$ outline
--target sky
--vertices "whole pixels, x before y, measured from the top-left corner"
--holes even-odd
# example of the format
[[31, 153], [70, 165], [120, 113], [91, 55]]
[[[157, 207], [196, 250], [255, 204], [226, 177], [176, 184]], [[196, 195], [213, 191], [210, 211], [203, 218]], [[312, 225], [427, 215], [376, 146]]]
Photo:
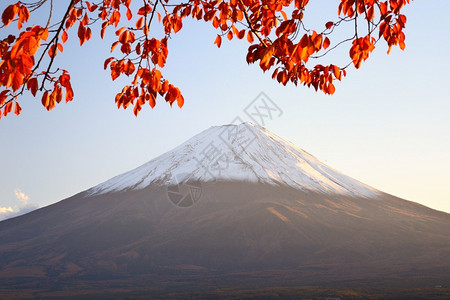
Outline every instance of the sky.
[[[216, 34], [211, 25], [201, 22], [186, 22], [182, 30], [169, 41], [169, 59], [162, 73], [182, 90], [186, 103], [181, 110], [175, 105], [172, 109], [161, 98], [153, 110], [146, 105], [136, 119], [131, 110], [117, 110], [113, 98], [129, 80], [121, 79], [112, 82], [108, 72], [103, 70], [103, 62], [109, 55], [109, 44], [95, 38], [80, 48], [76, 39], [69, 40], [57, 63], [70, 72], [75, 93], [74, 101], [56, 106], [51, 112], [47, 112], [38, 99], [28, 95], [19, 100], [23, 109], [21, 116], [10, 115], [0, 120], [0, 144], [2, 151], [0, 166], [0, 220], [57, 202], [140, 165], [175, 147], [196, 134], [212, 126], [227, 124], [238, 118], [251, 122], [245, 110], [263, 92], [279, 107], [280, 112], [261, 124], [279, 136], [296, 144], [332, 167], [375, 188], [399, 197], [450, 213], [450, 97], [448, 93], [450, 60], [447, 54], [450, 47], [448, 14], [450, 1], [416, 0], [403, 11], [407, 15], [406, 50], [394, 48], [388, 56], [385, 47], [379, 45], [359, 70], [350, 69], [346, 78], [338, 84], [334, 95], [327, 96], [302, 86], [281, 85], [271, 79], [271, 73], [264, 74], [257, 66], [247, 65], [245, 58], [249, 44], [245, 41], [223, 42], [220, 50], [213, 44]], [[310, 21], [324, 23], [323, 14], [335, 15], [338, 1], [322, 10], [312, 7], [309, 15]], [[346, 62], [348, 58], [346, 50], [333, 53], [335, 59]], [[8, 30], [0, 29], [2, 39]], [[7, 4], [1, 2], [0, 10]]]

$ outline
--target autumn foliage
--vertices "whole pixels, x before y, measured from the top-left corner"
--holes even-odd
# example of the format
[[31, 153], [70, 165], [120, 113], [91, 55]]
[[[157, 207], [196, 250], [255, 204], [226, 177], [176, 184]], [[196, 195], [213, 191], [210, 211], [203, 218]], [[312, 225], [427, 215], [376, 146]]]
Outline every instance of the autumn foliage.
[[[132, 105], [135, 116], [147, 102], [153, 108], [159, 95], [171, 105], [175, 103], [181, 108], [185, 102], [179, 89], [161, 74], [169, 53], [169, 43], [174, 34], [182, 30], [184, 18], [189, 18], [209, 23], [218, 31], [214, 42], [219, 48], [223, 40], [244, 39], [250, 44], [246, 58], [248, 63], [258, 64], [264, 72], [271, 70], [272, 78], [285, 85], [290, 82], [296, 85], [301, 84], [332, 95], [335, 91], [334, 81], [342, 79], [346, 74], [346, 68], [351, 64], [358, 68], [368, 58], [379, 40], [386, 42], [390, 52], [391, 46], [398, 46], [403, 50], [405, 46], [404, 32], [406, 18], [400, 11], [410, 0], [337, 0], [337, 20], [324, 20], [323, 27], [316, 30], [308, 29], [303, 20], [309, 0], [188, 0], [182, 1], [160, 0], [108, 0], [98, 1], [68, 0], [64, 11], [55, 23], [50, 16], [57, 14], [53, 9], [53, 1], [33, 0], [9, 4], [1, 14], [3, 28], [12, 24], [17, 26], [18, 34], [0, 37], [0, 117], [14, 111], [18, 116], [22, 110], [18, 100], [26, 91], [41, 98], [42, 104], [48, 111], [62, 101], [68, 102], [74, 98], [69, 72], [53, 65], [55, 56], [63, 52], [66, 41], [76, 35], [81, 46], [91, 39], [93, 26], [98, 26], [101, 38], [105, 38], [105, 32], [112, 28], [117, 39], [111, 44], [111, 52], [117, 53], [104, 61], [104, 68], [109, 70], [113, 80], [123, 75], [130, 77], [131, 81], [115, 97], [116, 105], [125, 109]], [[350, 64], [339, 66], [335, 64], [311, 64], [310, 60], [320, 58], [342, 44], [349, 47]], [[349, 23], [354, 25], [348, 40], [331, 40], [337, 27]], [[40, 9], [46, 9], [47, 4], [49, 18], [39, 25], [28, 25], [32, 13]], [[158, 38], [155, 29], [159, 25], [164, 34]]]

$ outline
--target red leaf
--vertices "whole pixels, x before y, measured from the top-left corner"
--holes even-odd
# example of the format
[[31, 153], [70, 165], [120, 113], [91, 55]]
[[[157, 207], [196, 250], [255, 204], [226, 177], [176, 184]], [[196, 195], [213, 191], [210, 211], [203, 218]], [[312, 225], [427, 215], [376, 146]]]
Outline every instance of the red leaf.
[[91, 30], [92, 29], [88, 27], [86, 28], [85, 37], [86, 41], [90, 40], [92, 35]]
[[19, 115], [22, 109], [21, 108], [19, 104], [19, 103], [16, 102], [15, 105], [15, 114], [18, 115]]
[[139, 112], [141, 109], [141, 104], [140, 106], [139, 102], [137, 102], [134, 107], [133, 110], [134, 115], [137, 117]]
[[180, 93], [177, 99], [177, 103], [179, 107], [179, 108], [183, 108], [182, 107], [184, 104], [184, 99], [182, 95], [180, 94], [182, 93]]
[[89, 18], [87, 14], [86, 12], [81, 22], [81, 24], [86, 25], [89, 23]]
[[67, 40], [68, 38], [68, 35], [66, 31], [63, 31], [62, 35], [61, 36], [62, 41], [64, 44]]
[[[2, 90], [4, 91], [0, 92], [0, 106], [2, 106], [5, 102], [7, 98], [7, 94], [11, 91], [7, 90]], [[1, 112], [0, 114], [1, 116]]]
[[42, 94], [42, 98], [41, 101], [43, 106], [48, 110], [51, 110], [47, 107], [49, 107], [49, 102], [50, 98], [48, 92], [49, 91], [45, 91], [43, 95]]
[[112, 53], [115, 48], [119, 43], [119, 41], [117, 41], [113, 43], [111, 47], [111, 51]]
[[51, 45], [48, 51], [48, 55], [52, 58], [56, 55], [56, 47], [53, 43], [53, 45]]
[[143, 25], [144, 19], [145, 18], [141, 17], [136, 21], [135, 27], [136, 26], [137, 29], [140, 29]]
[[367, 16], [366, 17], [368, 21], [372, 21], [374, 17], [374, 6], [372, 6], [368, 9], [367, 14]]
[[73, 92], [70, 81], [70, 75], [66, 72], [68, 71], [64, 71], [64, 72], [59, 78], [60, 83], [66, 90], [66, 94], [65, 101], [68, 102], [72, 100], [73, 100], [74, 93]]
[[127, 11], [126, 15], [128, 20], [131, 20], [132, 16], [132, 13], [130, 9], [128, 8], [127, 7]]
[[146, 5], [140, 8], [137, 13], [139, 15], [145, 15], [152, 11], [152, 9], [150, 5], [146, 4]]
[[27, 81], [27, 87], [31, 92], [33, 96], [37, 96], [36, 95], [38, 88], [38, 81], [36, 77], [33, 77]]
[[334, 85], [330, 82], [328, 85], [328, 92], [330, 95], [334, 94], [335, 90], [335, 89]]
[[324, 49], [327, 49], [329, 47], [330, 43], [330, 41], [328, 37], [325, 37], [324, 42], [323, 40], [323, 45], [322, 45]]
[[5, 26], [8, 26], [9, 24], [14, 18], [18, 11], [17, 3], [13, 5], [9, 5], [4, 11], [2, 15], [2, 21]]
[[230, 41], [233, 37], [233, 34], [231, 30], [229, 32], [228, 30], [227, 37]]
[[245, 36], [245, 29], [241, 29], [243, 30], [239, 31], [237, 35], [238, 39], [243, 39]]
[[248, 42], [252, 44], [254, 41], [253, 33], [250, 31], [248, 31], [247, 36], [247, 38]]
[[5, 105], [4, 110], [4, 116], [8, 116], [6, 115], [9, 114], [12, 110], [13, 103], [11, 102], [9, 102]]
[[85, 37], [86, 29], [82, 23], [80, 23], [78, 29], [78, 36], [80, 41], [80, 45], [84, 45], [82, 44], [84, 43], [86, 39]]
[[41, 29], [39, 33], [40, 35], [41, 40], [42, 40], [46, 41], [48, 37], [48, 30], [46, 27], [45, 29]]
[[217, 35], [216, 40], [215, 38], [214, 44], [216, 44], [219, 49], [221, 45], [222, 40], [221, 37], [222, 36]]
[[107, 59], [106, 59], [104, 63], [104, 68], [106, 71], [106, 69], [108, 65], [114, 58], [115, 57], [111, 57]]
[[102, 39], [103, 39], [106, 31], [107, 23], [108, 22], [104, 22], [102, 25], [101, 34], [100, 34]]
[[22, 86], [23, 82], [23, 74], [22, 74], [19, 72], [15, 72], [12, 76], [12, 85], [11, 85], [14, 91], [16, 91]]
[[155, 108], [156, 102], [156, 94], [152, 93], [150, 93], [149, 96], [150, 96], [149, 100], [149, 104], [153, 110], [154, 106]]

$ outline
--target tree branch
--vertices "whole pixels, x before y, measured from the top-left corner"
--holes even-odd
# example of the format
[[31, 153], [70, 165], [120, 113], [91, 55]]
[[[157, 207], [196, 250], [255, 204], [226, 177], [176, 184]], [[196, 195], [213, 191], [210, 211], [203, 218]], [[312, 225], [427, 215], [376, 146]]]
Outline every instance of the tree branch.
[[[55, 45], [55, 48], [57, 48], [57, 44], [59, 39], [59, 35], [64, 26], [64, 22], [67, 18], [70, 11], [74, 5], [75, 1], [76, 0], [71, 0], [62, 20], [61, 21], [60, 25], [57, 30], [56, 33], [52, 39], [48, 44], [35, 68], [34, 68], [32, 73], [34, 73], [37, 68], [38, 68], [40, 63], [45, 55], [49, 47], [53, 44]], [[47, 69], [45, 73], [45, 75], [49, 73], [54, 61], [54, 59], [56, 55], [57, 49], [55, 49], [52, 53]], [[47, 76], [44, 76], [41, 86], [39, 90], [43, 91]]]
[[261, 43], [267, 48], [268, 46], [260, 35], [258, 31], [257, 30], [253, 28], [252, 24], [244, 4], [242, 0], [239, 0], [239, 2], [242, 6], [243, 9], [242, 10], [244, 14], [244, 16], [247, 22], [248, 26], [253, 33], [254, 34], [255, 34]]

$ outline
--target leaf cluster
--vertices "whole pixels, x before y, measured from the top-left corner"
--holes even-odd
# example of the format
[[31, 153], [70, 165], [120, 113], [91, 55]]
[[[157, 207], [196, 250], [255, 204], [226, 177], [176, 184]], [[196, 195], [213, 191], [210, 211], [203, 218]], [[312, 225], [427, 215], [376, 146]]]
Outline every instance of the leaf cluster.
[[[132, 7], [132, 0], [106, 0], [98, 1], [70, 0], [63, 14], [58, 21], [52, 23], [53, 0], [34, 0], [29, 2], [21, 1], [6, 7], [1, 16], [3, 27], [16, 23], [18, 35], [9, 35], [0, 41], [0, 116], [5, 116], [14, 110], [17, 115], [21, 112], [19, 97], [26, 92], [41, 97], [42, 105], [49, 111], [64, 98], [67, 103], [75, 97], [68, 70], [53, 67], [54, 58], [63, 52], [65, 43], [75, 32], [81, 46], [91, 39], [93, 26], [99, 26], [100, 38], [104, 38], [106, 30], [113, 28], [116, 38], [111, 47], [111, 52], [115, 54], [105, 60], [104, 68], [109, 69], [112, 80], [126, 75], [132, 80], [115, 97], [116, 106], [126, 109], [131, 106], [136, 117], [146, 102], [153, 109], [159, 96], [171, 105], [175, 102], [181, 108], [185, 102], [181, 91], [162, 74], [169, 52], [169, 41], [182, 29], [184, 18], [190, 18], [208, 23], [219, 31], [214, 42], [219, 48], [224, 38], [228, 40], [236, 39], [245, 40], [250, 44], [246, 58], [248, 64], [257, 64], [265, 72], [271, 70], [273, 79], [284, 85], [290, 82], [296, 85], [301, 84], [329, 94], [335, 93], [335, 81], [346, 77], [346, 69], [350, 64], [359, 69], [363, 61], [367, 60], [379, 40], [385, 40], [390, 50], [393, 45], [405, 49], [405, 36], [403, 32], [407, 19], [400, 11], [410, 0], [340, 0], [336, 20], [324, 22], [324, 26], [319, 30], [308, 30], [303, 20], [309, 0], [155, 0], [135, 0]], [[345, 66], [314, 64], [309, 61], [326, 56], [331, 50], [348, 43], [351, 62]], [[46, 2], [50, 2], [47, 23], [25, 27], [32, 13], [44, 7]], [[354, 30], [350, 38], [343, 40], [333, 40], [333, 31], [342, 24], [354, 22]], [[361, 20], [367, 24], [367, 29], [362, 36], [357, 25]], [[162, 28], [165, 35], [157, 37], [155, 26]]]

